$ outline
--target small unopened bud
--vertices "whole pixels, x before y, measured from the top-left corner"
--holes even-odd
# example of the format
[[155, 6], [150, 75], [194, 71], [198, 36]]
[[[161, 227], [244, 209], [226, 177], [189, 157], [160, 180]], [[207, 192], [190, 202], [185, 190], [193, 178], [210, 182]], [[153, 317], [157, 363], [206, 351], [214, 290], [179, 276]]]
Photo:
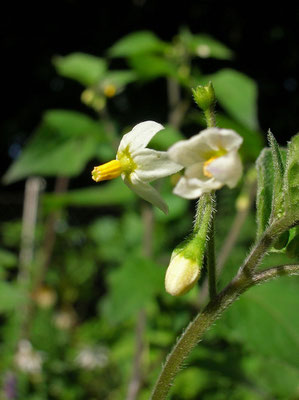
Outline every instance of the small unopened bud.
[[215, 102], [215, 93], [214, 88], [212, 82], [209, 82], [207, 85], [203, 86], [199, 85], [196, 89], [192, 89], [194, 99], [197, 104], [199, 108], [205, 111], [209, 109], [214, 106]]
[[165, 280], [165, 288], [168, 293], [174, 296], [179, 296], [184, 294], [190, 290], [196, 283], [199, 278], [200, 274], [200, 268], [197, 262], [193, 259], [185, 257], [184, 252], [180, 252], [173, 255], [171, 259], [166, 273]]

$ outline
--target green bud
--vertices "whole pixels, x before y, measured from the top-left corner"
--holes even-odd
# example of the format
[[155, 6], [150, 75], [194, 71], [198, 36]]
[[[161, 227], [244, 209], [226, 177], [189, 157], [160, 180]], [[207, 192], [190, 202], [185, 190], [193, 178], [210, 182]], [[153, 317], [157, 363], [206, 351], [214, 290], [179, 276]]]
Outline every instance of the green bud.
[[194, 99], [199, 108], [205, 111], [209, 110], [212, 107], [214, 107], [215, 101], [215, 99], [216, 101], [214, 88], [212, 82], [209, 82], [207, 85], [203, 86], [199, 85], [196, 89], [192, 89]]

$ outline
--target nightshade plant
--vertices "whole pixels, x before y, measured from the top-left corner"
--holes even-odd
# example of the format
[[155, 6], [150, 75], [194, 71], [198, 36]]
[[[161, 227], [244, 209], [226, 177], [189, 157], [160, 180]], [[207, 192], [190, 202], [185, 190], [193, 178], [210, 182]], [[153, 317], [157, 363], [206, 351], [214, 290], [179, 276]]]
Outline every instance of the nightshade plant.
[[[171, 396], [175, 399], [222, 399], [253, 400], [297, 398], [299, 362], [298, 277], [278, 279], [266, 285], [257, 285], [278, 276], [298, 274], [298, 256], [299, 240], [298, 213], [298, 134], [290, 141], [287, 148], [279, 147], [272, 134], [268, 134], [269, 146], [264, 149], [263, 135], [259, 132], [256, 107], [257, 86], [253, 79], [231, 68], [233, 52], [212, 37], [183, 29], [168, 43], [148, 31], [136, 32], [122, 38], [109, 49], [104, 58], [78, 52], [54, 58], [53, 62], [61, 82], [59, 100], [69, 102], [69, 90], [78, 93], [76, 111], [58, 109], [45, 111], [39, 126], [3, 178], [6, 184], [26, 178], [23, 217], [0, 225], [0, 309], [1, 317], [0, 398], [94, 400], [149, 400], [162, 362], [178, 334], [193, 319], [167, 358], [152, 394], [152, 399], [165, 399], [173, 381]], [[94, 183], [90, 178], [91, 168], [99, 164], [93, 172]], [[184, 362], [188, 365], [174, 378]], [[209, 330], [214, 321], [221, 316], [220, 320]], [[256, 211], [252, 207], [256, 196]]]
[[[173, 295], [182, 295], [189, 291], [197, 282], [205, 255], [208, 276], [210, 301], [188, 326], [179, 339], [166, 360], [151, 396], [151, 400], [162, 400], [166, 399], [173, 380], [192, 349], [200, 340], [205, 332], [241, 294], [252, 287], [283, 275], [299, 275], [299, 265], [282, 265], [259, 271], [258, 267], [270, 247], [274, 245], [280, 249], [291, 245], [285, 238], [286, 233], [295, 229], [299, 222], [299, 135], [294, 136], [288, 145], [286, 157], [283, 159], [282, 153], [272, 133], [268, 133], [269, 148], [263, 150], [257, 161], [258, 178], [257, 183], [257, 215], [258, 233], [256, 242], [231, 282], [221, 291], [217, 292], [214, 240], [214, 217], [216, 210], [214, 190], [220, 188], [225, 184], [232, 188], [236, 185], [241, 175], [242, 165], [237, 151], [243, 140], [235, 131], [216, 129], [215, 124], [214, 111], [215, 103], [214, 90], [211, 81], [206, 87], [199, 86], [194, 91], [194, 98], [197, 104], [204, 112], [208, 129], [189, 139], [175, 144], [169, 150], [169, 159], [163, 155], [163, 168], [169, 175], [173, 168], [176, 172], [181, 169], [179, 163], [187, 168], [184, 177], [181, 177], [173, 192], [185, 198], [198, 198], [197, 208], [194, 220], [194, 227], [192, 235], [174, 251], [165, 278], [166, 290]], [[136, 141], [136, 147], [147, 135], [147, 125], [154, 122], [149, 122], [138, 125], [128, 135], [132, 149]], [[146, 164], [147, 170], [153, 170], [149, 175], [155, 176], [155, 168], [159, 171], [160, 165], [156, 157]], [[94, 168], [93, 179], [96, 173], [99, 178], [106, 179], [106, 167], [102, 166]], [[270, 198], [266, 199], [265, 188], [270, 176]], [[151, 197], [141, 193], [142, 197], [155, 204]], [[121, 175], [119, 170], [117, 174], [111, 174], [111, 178]], [[153, 129], [151, 136], [155, 134], [158, 129]], [[121, 143], [126, 141], [126, 135]], [[298, 240], [296, 235], [292, 240]]]

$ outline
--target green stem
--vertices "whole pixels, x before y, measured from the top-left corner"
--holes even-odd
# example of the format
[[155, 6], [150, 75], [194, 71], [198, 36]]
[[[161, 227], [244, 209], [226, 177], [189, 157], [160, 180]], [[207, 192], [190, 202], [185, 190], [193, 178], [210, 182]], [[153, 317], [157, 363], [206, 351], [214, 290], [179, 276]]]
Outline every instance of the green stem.
[[214, 110], [214, 106], [212, 106], [205, 110], [204, 113], [207, 125], [208, 128], [217, 126], [216, 125], [216, 122]]
[[216, 273], [215, 252], [214, 230], [214, 212], [212, 212], [210, 223], [209, 236], [206, 253], [207, 261], [208, 278], [209, 290], [209, 295], [211, 300], [215, 297], [217, 293], [216, 280]]

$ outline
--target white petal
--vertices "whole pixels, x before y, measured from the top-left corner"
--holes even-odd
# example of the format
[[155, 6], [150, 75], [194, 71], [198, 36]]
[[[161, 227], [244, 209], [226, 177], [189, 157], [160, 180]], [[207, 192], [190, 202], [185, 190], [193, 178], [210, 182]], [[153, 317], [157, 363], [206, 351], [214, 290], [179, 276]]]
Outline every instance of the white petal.
[[149, 182], [163, 177], [168, 176], [177, 172], [183, 168], [182, 166], [170, 160], [167, 152], [157, 151], [150, 149], [143, 149], [135, 153], [134, 161], [137, 165], [135, 172], [141, 180], [145, 182]]
[[228, 185], [230, 188], [235, 187], [242, 174], [242, 164], [239, 156], [237, 152], [232, 152], [224, 156], [218, 158], [211, 162], [206, 168], [213, 176], [216, 180], [222, 183]]
[[136, 125], [132, 130], [123, 136], [118, 149], [118, 153], [124, 150], [129, 146], [131, 154], [133, 155], [135, 151], [146, 147], [155, 134], [165, 128], [160, 124], [153, 121], [146, 121]]
[[200, 134], [194, 136], [187, 140], [183, 140], [176, 143], [168, 149], [168, 153], [170, 158], [174, 161], [186, 167], [199, 162], [206, 160], [205, 154], [211, 151], [210, 147], [203, 141]]
[[138, 195], [145, 200], [156, 206], [162, 210], [165, 214], [168, 214], [168, 207], [157, 190], [148, 183], [142, 182], [134, 172], [130, 176], [130, 180], [129, 180], [124, 176], [122, 176], [126, 185]]
[[195, 178], [187, 179], [184, 175], [179, 181], [173, 191], [173, 193], [181, 197], [188, 199], [195, 199], [200, 197], [204, 193], [209, 192], [213, 190], [219, 189], [222, 185], [214, 179], [210, 179], [206, 181], [202, 181]]
[[201, 161], [205, 161], [211, 157], [215, 151], [222, 150], [231, 151], [239, 148], [243, 141], [242, 137], [232, 130], [215, 128], [209, 128], [205, 130], [187, 140], [178, 142], [171, 147], [168, 151], [171, 159], [184, 166], [188, 166]]

